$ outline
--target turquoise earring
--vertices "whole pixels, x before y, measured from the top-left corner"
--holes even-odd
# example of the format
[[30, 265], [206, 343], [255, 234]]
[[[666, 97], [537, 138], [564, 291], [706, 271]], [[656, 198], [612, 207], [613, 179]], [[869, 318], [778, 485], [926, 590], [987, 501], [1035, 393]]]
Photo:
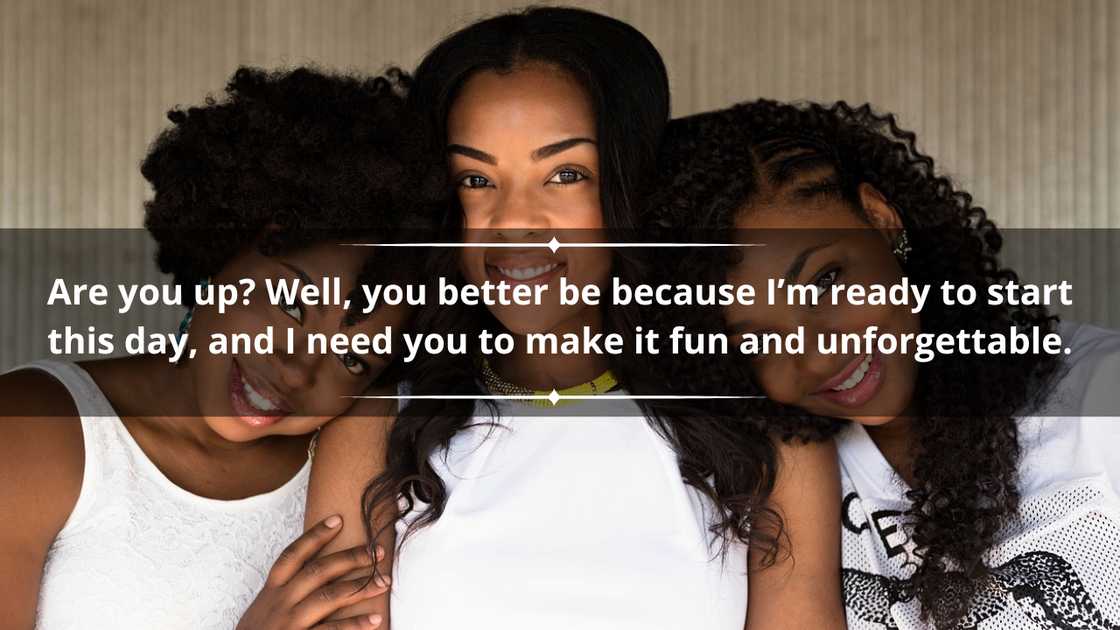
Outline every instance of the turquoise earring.
[[[190, 332], [190, 323], [195, 315], [195, 307], [193, 306], [187, 309], [187, 314], [183, 316], [183, 321], [179, 322], [179, 339], [183, 339], [186, 334]], [[199, 287], [209, 287], [209, 278], [203, 278], [203, 280], [198, 282]]]

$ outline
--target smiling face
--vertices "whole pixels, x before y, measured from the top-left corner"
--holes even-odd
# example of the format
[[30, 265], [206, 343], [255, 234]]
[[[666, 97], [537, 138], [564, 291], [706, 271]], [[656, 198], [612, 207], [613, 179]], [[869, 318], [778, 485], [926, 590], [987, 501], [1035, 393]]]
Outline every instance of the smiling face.
[[[464, 239], [469, 242], [546, 243], [555, 237], [564, 242], [602, 240], [603, 216], [600, 200], [600, 170], [595, 119], [592, 103], [579, 83], [563, 71], [545, 64], [520, 65], [510, 73], [480, 72], [465, 82], [452, 106], [447, 121], [449, 167], [463, 211]], [[611, 268], [611, 252], [606, 248], [560, 249], [555, 253], [543, 247], [464, 248], [460, 262], [463, 275], [470, 284], [495, 283], [545, 285], [549, 287], [540, 306], [491, 306], [491, 311], [512, 334], [569, 329], [598, 319], [598, 309], [580, 305], [564, 306], [559, 303], [559, 277], [579, 286], [605, 284]]]
[[[785, 335], [805, 326], [805, 354], [752, 356], [752, 369], [759, 385], [772, 400], [795, 406], [816, 415], [850, 419], [865, 424], [885, 424], [906, 412], [913, 396], [918, 366], [910, 355], [827, 355], [816, 353], [817, 333], [863, 333], [869, 326], [878, 326], [881, 333], [901, 334], [919, 332], [920, 320], [908, 307], [855, 305], [823, 299], [816, 305], [786, 305], [784, 299], [772, 306], [759, 299], [753, 306], [734, 305], [724, 311], [733, 339], [744, 333], [778, 332]], [[902, 280], [902, 271], [891, 250], [891, 239], [899, 220], [896, 213], [875, 190], [866, 184], [860, 187], [861, 210], [837, 194], [824, 193], [803, 179], [763, 194], [740, 213], [736, 225], [746, 242], [763, 243], [764, 247], [746, 249], [741, 263], [729, 271], [728, 282], [765, 288], [768, 279], [785, 278], [788, 284], [814, 285], [827, 296], [832, 285], [894, 285]]]
[[[354, 288], [367, 251], [333, 244], [319, 244], [289, 254], [267, 257], [252, 249], [234, 258], [212, 281], [217, 284], [235, 284], [242, 278], [252, 278], [257, 286], [249, 305], [238, 304], [219, 314], [214, 306], [197, 306], [190, 327], [190, 347], [199, 349], [196, 357], [187, 362], [201, 415], [214, 431], [230, 441], [249, 441], [269, 435], [295, 435], [307, 433], [347, 411], [354, 401], [345, 397], [362, 394], [388, 365], [390, 357], [373, 354], [308, 354], [305, 343], [308, 334], [363, 333], [371, 337], [391, 326], [395, 332], [405, 323], [408, 313], [405, 307], [380, 306], [369, 318], [349, 326], [345, 321], [346, 311], [338, 306], [310, 306], [299, 303], [272, 306], [265, 292], [266, 279], [321, 283], [325, 276], [340, 277], [344, 296]], [[274, 354], [211, 355], [207, 350], [210, 334], [244, 333], [254, 336], [265, 331], [267, 326], [273, 326]], [[286, 348], [288, 328], [294, 328], [295, 348]]]

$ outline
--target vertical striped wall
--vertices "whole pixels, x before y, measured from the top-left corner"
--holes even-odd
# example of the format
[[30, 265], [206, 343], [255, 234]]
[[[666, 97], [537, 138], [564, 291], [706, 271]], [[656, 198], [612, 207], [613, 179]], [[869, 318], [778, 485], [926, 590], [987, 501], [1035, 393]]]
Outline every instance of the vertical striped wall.
[[[605, 0], [577, 3], [626, 19], [647, 34], [663, 53], [671, 74], [675, 114], [692, 113], [755, 97], [866, 101], [898, 114], [903, 125], [917, 131], [922, 146], [1003, 225], [1017, 227], [1120, 227], [1120, 0]], [[165, 125], [169, 106], [196, 103], [218, 91], [238, 64], [271, 66], [309, 63], [373, 72], [390, 63], [411, 67], [436, 39], [470, 20], [521, 3], [471, 0], [0, 0], [0, 227], [137, 227], [148, 191], [137, 169], [148, 143]], [[1083, 299], [1090, 315], [1120, 318], [1107, 304], [1119, 298], [1117, 257], [1052, 260], [1038, 251], [1023, 253], [1028, 267], [1054, 273], [1070, 265], [1090, 268], [1104, 288]], [[0, 302], [21, 299], [30, 276], [20, 266], [58, 252], [35, 251], [32, 257], [0, 252]], [[0, 368], [26, 356], [19, 340], [30, 334], [3, 323]], [[89, 253], [102, 266], [137, 263]]]
[[[903, 124], [916, 130], [924, 146], [1007, 226], [1120, 226], [1120, 58], [1120, 1], [1102, 0], [615, 0], [581, 3], [633, 22], [662, 50], [671, 73], [675, 113], [686, 114], [754, 97], [866, 100], [900, 114]], [[172, 105], [196, 103], [222, 86], [237, 64], [286, 65], [310, 62], [374, 72], [389, 62], [411, 67], [435, 39], [472, 19], [515, 4], [493, 1], [284, 0], [0, 0], [0, 227], [139, 226], [140, 205], [147, 192], [136, 167], [149, 141], [165, 124], [164, 112]]]

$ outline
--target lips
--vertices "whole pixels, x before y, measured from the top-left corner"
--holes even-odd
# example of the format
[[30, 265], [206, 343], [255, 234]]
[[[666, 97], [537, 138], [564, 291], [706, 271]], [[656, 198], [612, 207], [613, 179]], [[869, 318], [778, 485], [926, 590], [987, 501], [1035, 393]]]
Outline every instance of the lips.
[[237, 417], [248, 424], [257, 427], [265, 427], [276, 423], [291, 413], [291, 408], [283, 398], [264, 382], [244, 374], [236, 360], [232, 364], [229, 383], [231, 405]]
[[882, 359], [877, 353], [856, 357], [840, 372], [831, 378], [816, 391], [815, 395], [849, 408], [856, 408], [865, 404], [873, 398], [880, 388], [882, 381]]
[[510, 284], [543, 284], [566, 271], [566, 262], [563, 258], [543, 255], [538, 251], [521, 251], [502, 250], [496, 251], [488, 250], [484, 261], [488, 278], [495, 282], [504, 281]]

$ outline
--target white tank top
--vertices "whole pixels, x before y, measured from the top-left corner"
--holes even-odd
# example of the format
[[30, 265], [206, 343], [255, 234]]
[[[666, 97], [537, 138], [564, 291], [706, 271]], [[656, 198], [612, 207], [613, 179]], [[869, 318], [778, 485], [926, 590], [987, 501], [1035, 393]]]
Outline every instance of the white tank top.
[[274, 491], [238, 500], [218, 500], [197, 496], [172, 483], [143, 453], [89, 374], [72, 362], [42, 361], [15, 369], [35, 368], [49, 373], [67, 387], [81, 417], [85, 457], [81, 491], [72, 512], [48, 552], [41, 583], [36, 628], [43, 630], [96, 629], [131, 630], [231, 630], [259, 591], [272, 564], [284, 547], [302, 533], [303, 516], [310, 465], [305, 465], [293, 478]]
[[[447, 451], [434, 454], [430, 461], [447, 487], [448, 501], [440, 518], [405, 541], [395, 560], [391, 606], [393, 630], [472, 629], [509, 630], [648, 630], [652, 629], [743, 630], [747, 606], [746, 545], [733, 544], [724, 558], [707, 530], [711, 505], [682, 480], [674, 452], [630, 400], [615, 397], [602, 417], [550, 416], [517, 417], [526, 408], [502, 403], [496, 428], [480, 425], [495, 420], [484, 407], [477, 408], [471, 426], [454, 437]], [[575, 407], [557, 408], [563, 414]], [[404, 526], [398, 523], [398, 541]]]

